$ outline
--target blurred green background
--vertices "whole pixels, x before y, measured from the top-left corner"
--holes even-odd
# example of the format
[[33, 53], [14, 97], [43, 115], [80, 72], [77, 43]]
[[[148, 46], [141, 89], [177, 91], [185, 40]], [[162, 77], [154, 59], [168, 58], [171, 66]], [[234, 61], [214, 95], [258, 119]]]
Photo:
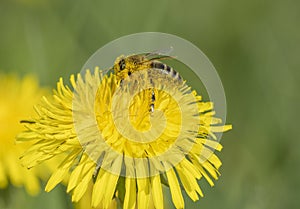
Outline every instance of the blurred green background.
[[[190, 41], [200, 48], [210, 59], [218, 71], [224, 86], [227, 98], [228, 118], [227, 122], [233, 124], [234, 129], [223, 136], [222, 142], [224, 149], [219, 155], [223, 162], [221, 169], [222, 175], [214, 188], [210, 188], [205, 181], [200, 182], [206, 196], [196, 203], [186, 200], [186, 208], [230, 209], [235, 208], [259, 209], [270, 208], [299, 208], [300, 186], [299, 173], [300, 145], [299, 136], [296, 132], [299, 98], [297, 91], [299, 90], [300, 20], [300, 2], [295, 0], [280, 1], [262, 0], [243, 1], [237, 0], [190, 1], [168, 0], [99, 1], [23, 0], [0, 0], [0, 72], [16, 72], [20, 74], [31, 73], [37, 74], [42, 84], [54, 87], [60, 75], [68, 80], [70, 74], [79, 72], [86, 60], [101, 46], [121, 36], [137, 32], [154, 31], [170, 33], [181, 37]], [[37, 197], [27, 197], [23, 190], [11, 188], [14, 195], [6, 208], [67, 208], [72, 207], [65, 198], [64, 188], [58, 187], [49, 194], [43, 193]], [[1, 197], [6, 194], [1, 190]]]

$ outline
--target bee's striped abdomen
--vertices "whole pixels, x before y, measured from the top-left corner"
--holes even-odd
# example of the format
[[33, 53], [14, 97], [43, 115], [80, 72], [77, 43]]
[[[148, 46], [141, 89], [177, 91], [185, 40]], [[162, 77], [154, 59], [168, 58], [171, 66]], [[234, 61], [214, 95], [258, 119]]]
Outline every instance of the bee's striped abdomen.
[[163, 63], [159, 62], [151, 62], [150, 67], [155, 69], [159, 69], [160, 70], [167, 74], [171, 75], [174, 78], [179, 80], [183, 80], [182, 79], [178, 72], [176, 71], [171, 67]]

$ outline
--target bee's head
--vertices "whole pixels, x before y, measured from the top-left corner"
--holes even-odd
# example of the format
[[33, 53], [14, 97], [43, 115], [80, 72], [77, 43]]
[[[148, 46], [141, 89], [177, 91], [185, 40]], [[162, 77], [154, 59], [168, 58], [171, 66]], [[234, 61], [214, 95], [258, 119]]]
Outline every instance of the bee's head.
[[117, 74], [122, 71], [126, 69], [126, 57], [122, 55], [122, 56], [119, 57], [115, 60], [113, 68], [114, 73]]
[[121, 80], [126, 78], [126, 76], [130, 76], [134, 71], [138, 70], [138, 69], [141, 64], [143, 60], [143, 57], [138, 55], [126, 56], [128, 57], [121, 55], [123, 56], [118, 57], [115, 62], [113, 68], [113, 70], [117, 77]]

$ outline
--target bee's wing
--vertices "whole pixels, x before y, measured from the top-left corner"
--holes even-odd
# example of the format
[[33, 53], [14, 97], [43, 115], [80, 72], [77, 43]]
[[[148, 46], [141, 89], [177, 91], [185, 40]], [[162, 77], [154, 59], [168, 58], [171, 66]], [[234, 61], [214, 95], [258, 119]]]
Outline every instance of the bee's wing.
[[147, 53], [144, 55], [147, 60], [159, 59], [164, 58], [173, 58], [170, 55], [170, 54], [173, 50], [173, 47], [171, 46], [168, 48], [157, 50]]

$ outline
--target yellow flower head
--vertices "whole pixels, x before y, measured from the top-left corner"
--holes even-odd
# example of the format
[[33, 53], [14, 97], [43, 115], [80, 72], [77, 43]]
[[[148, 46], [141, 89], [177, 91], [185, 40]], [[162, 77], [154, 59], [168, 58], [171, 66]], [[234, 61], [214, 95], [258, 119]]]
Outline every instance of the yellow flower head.
[[27, 76], [21, 80], [17, 76], [0, 74], [0, 81], [1, 85], [0, 92], [1, 97], [0, 102], [0, 188], [5, 188], [10, 183], [15, 186], [25, 186], [27, 192], [33, 195], [37, 193], [40, 189], [39, 178], [44, 178], [50, 170], [46, 167], [29, 170], [20, 165], [19, 157], [30, 145], [32, 143], [24, 143], [19, 146], [15, 146], [15, 136], [24, 129], [19, 123], [22, 118], [29, 117], [33, 112], [33, 105], [40, 100], [42, 95], [47, 93], [45, 89], [40, 90], [36, 79], [31, 76]]
[[[50, 191], [71, 171], [67, 191], [72, 193], [72, 200], [76, 202], [80, 200], [92, 183], [92, 192], [91, 203], [93, 207], [109, 208], [116, 197], [123, 204], [123, 208], [148, 208], [152, 201], [155, 208], [163, 208], [163, 201], [162, 184], [168, 185], [171, 191], [173, 202], [176, 208], [184, 208], [182, 193], [182, 187], [192, 200], [196, 201], [203, 194], [196, 180], [203, 177], [213, 186], [212, 178], [217, 179], [219, 174], [218, 169], [222, 165], [213, 150], [221, 150], [221, 146], [215, 139], [215, 132], [221, 132], [231, 129], [231, 126], [215, 126], [222, 122], [213, 116], [212, 103], [201, 102], [201, 98], [183, 82], [174, 81], [167, 75], [162, 75], [157, 71], [149, 72], [155, 80], [150, 87], [147, 81], [149, 71], [136, 73], [120, 83], [115, 74], [104, 75], [96, 68], [94, 72], [87, 71], [84, 75], [71, 76], [72, 90], [60, 80], [52, 98], [48, 99], [44, 97], [41, 104], [36, 109], [38, 116], [26, 124], [27, 130], [18, 135], [18, 139], [22, 141], [34, 140], [35, 144], [22, 156], [22, 162], [29, 167], [34, 166], [61, 153], [69, 153], [50, 178], [46, 187], [46, 191]], [[149, 94], [155, 90], [156, 99], [154, 112], [149, 111]]]

